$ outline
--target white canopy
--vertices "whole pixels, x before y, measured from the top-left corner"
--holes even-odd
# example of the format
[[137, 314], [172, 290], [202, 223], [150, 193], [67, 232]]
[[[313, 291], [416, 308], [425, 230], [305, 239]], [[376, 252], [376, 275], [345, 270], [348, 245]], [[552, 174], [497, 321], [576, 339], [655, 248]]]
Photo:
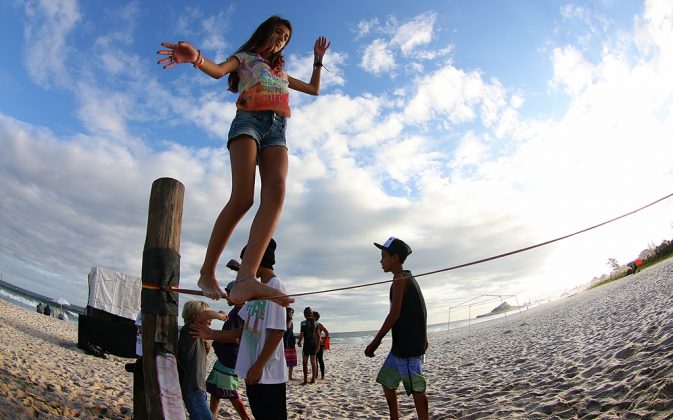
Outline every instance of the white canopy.
[[113, 271], [99, 267], [93, 267], [88, 277], [89, 287], [88, 305], [100, 310], [133, 320], [135, 320], [140, 309], [141, 301], [141, 278], [127, 274]]

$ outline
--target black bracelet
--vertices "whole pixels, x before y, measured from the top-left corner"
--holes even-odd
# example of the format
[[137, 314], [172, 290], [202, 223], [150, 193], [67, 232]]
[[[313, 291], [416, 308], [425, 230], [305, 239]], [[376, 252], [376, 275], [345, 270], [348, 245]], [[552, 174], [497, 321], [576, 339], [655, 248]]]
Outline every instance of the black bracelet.
[[313, 66], [314, 69], [323, 68], [327, 71], [329, 72], [329, 70], [323, 65], [322, 61], [318, 60], [315, 60]]

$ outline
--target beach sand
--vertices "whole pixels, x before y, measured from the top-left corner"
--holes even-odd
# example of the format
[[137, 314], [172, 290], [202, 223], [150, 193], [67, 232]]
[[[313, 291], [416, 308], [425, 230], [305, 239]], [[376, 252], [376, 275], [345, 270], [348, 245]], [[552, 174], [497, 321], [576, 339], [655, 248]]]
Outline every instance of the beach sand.
[[[452, 331], [432, 334], [425, 364], [431, 417], [436, 419], [511, 418], [531, 419], [566, 418], [642, 418], [663, 419], [673, 417], [673, 259], [615, 282], [534, 308], [519, 315]], [[0, 419], [30, 418], [39, 414], [39, 418], [132, 418], [132, 375], [123, 370], [127, 359], [110, 356], [104, 359], [88, 355], [77, 348], [77, 326], [0, 301]], [[325, 353], [326, 378], [313, 385], [301, 386], [301, 365], [295, 369], [295, 380], [288, 383], [288, 413], [290, 418], [326, 419], [339, 418], [387, 418], [387, 407], [380, 386], [375, 383], [375, 376], [388, 350], [389, 342], [384, 341], [373, 360], [363, 355], [365, 345], [337, 345]], [[399, 394], [400, 416], [406, 419], [416, 418], [412, 398]], [[220, 404], [219, 418], [237, 418], [227, 400]]]

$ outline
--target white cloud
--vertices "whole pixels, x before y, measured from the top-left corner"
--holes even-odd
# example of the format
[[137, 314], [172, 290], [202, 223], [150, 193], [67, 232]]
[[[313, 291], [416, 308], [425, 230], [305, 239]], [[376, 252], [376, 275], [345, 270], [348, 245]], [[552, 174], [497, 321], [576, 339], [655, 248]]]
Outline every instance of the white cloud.
[[643, 15], [635, 17], [635, 41], [638, 46], [645, 55], [656, 54], [658, 49], [662, 54], [650, 58], [659, 59], [671, 59], [673, 46], [670, 41], [672, 36], [673, 26], [673, 2], [669, 0], [664, 1], [648, 0]]
[[574, 46], [566, 46], [562, 48], [555, 48], [553, 54], [554, 76], [552, 80], [552, 86], [558, 85], [563, 86], [567, 93], [574, 96], [581, 92], [585, 87], [592, 83], [593, 79], [593, 70], [592, 66]]
[[452, 124], [459, 124], [473, 121], [477, 116], [477, 106], [482, 105], [483, 118], [487, 125], [491, 125], [500, 111], [502, 107], [506, 105], [504, 89], [497, 82], [489, 85], [485, 82], [477, 71], [466, 72], [451, 65], [447, 65], [421, 79], [418, 84], [418, 91], [409, 101], [405, 110], [406, 116], [416, 122], [424, 122], [438, 117], [445, 118]]
[[394, 71], [396, 65], [396, 61], [394, 55], [387, 42], [381, 39], [375, 39], [363, 51], [360, 67], [364, 70], [372, 73], [376, 75], [380, 75], [384, 73], [390, 73]]
[[[559, 45], [550, 60], [555, 70], [553, 82], [571, 96], [570, 107], [555, 120], [541, 121], [524, 114], [526, 91], [514, 91], [494, 77], [450, 63], [431, 63], [423, 77], [406, 79], [380, 94], [353, 95], [334, 90], [349, 86], [345, 52], [329, 51], [334, 64], [324, 76], [322, 96], [295, 98], [288, 132], [290, 163], [286, 202], [276, 238], [279, 242], [278, 267], [292, 293], [387, 279], [378, 266], [379, 253], [370, 243], [398, 234], [415, 249], [408, 266], [418, 273], [490, 256], [566, 234], [630, 210], [670, 192], [673, 120], [673, 63], [671, 13], [650, 2], [649, 8], [636, 23], [636, 44], [606, 44], [591, 61], [578, 43]], [[102, 55], [111, 66], [106, 74], [89, 68], [76, 86], [80, 119], [93, 135], [61, 136], [4, 114], [0, 115], [0, 191], [0, 211], [8, 222], [0, 225], [2, 262], [9, 272], [21, 273], [34, 290], [47, 294], [57, 287], [84, 301], [86, 274], [93, 264], [132, 273], [139, 273], [151, 181], [166, 175], [181, 180], [186, 186], [181, 249], [182, 286], [193, 289], [212, 225], [229, 194], [229, 157], [223, 143], [233, 112], [233, 98], [216, 90], [207, 78], [176, 70], [169, 82], [135, 65], [126, 73], [115, 67], [110, 56]], [[469, 298], [487, 291], [535, 297], [558, 292], [606, 271], [605, 260], [611, 256], [623, 261], [670, 232], [671, 203], [664, 203], [648, 212], [567, 241], [508, 258], [419, 280], [426, 294], [430, 322], [445, 321], [449, 299]], [[340, 320], [341, 329], [368, 329], [379, 323], [388, 309], [387, 285], [300, 299], [296, 305], [317, 305]], [[375, 19], [360, 27], [362, 35], [377, 37], [380, 74], [394, 72], [395, 55], [426, 50], [433, 32], [384, 32]], [[192, 136], [213, 136], [217, 141], [213, 147], [189, 147], [134, 129], [136, 121], [149, 121], [147, 132], [159, 125], [177, 130], [186, 124]], [[238, 225], [221, 260], [237, 257], [249, 228], [254, 209]], [[312, 58], [309, 51], [288, 59], [291, 73], [303, 78]], [[98, 41], [114, 47], [115, 41], [126, 42], [111, 33]], [[412, 18], [404, 29], [421, 24]], [[224, 267], [219, 273], [223, 280], [230, 275]], [[353, 309], [343, 314], [344, 301]]]
[[372, 19], [358, 22], [356, 29], [356, 39], [369, 34], [373, 32], [380, 26], [379, 22], [377, 18]]
[[358, 39], [370, 34], [376, 34], [378, 37], [366, 45], [362, 50], [360, 67], [364, 70], [378, 76], [385, 74], [395, 77], [398, 73], [397, 68], [406, 68], [415, 73], [422, 73], [425, 69], [419, 61], [427, 61], [448, 55], [454, 49], [451, 45], [433, 49], [426, 49], [420, 48], [429, 45], [433, 39], [437, 17], [435, 12], [427, 12], [412, 18], [401, 24], [393, 17], [389, 17], [384, 25], [380, 25], [377, 19], [359, 23]]
[[414, 18], [410, 21], [402, 24], [392, 38], [391, 43], [398, 46], [404, 55], [411, 55], [419, 46], [426, 45], [432, 40], [434, 28], [437, 17], [436, 13], [425, 13]]
[[468, 132], [461, 140], [459, 145], [453, 153], [452, 166], [459, 169], [472, 165], [479, 165], [486, 156], [486, 152], [488, 151], [488, 147], [472, 132]]
[[40, 1], [26, 3], [25, 8], [27, 19], [24, 34], [26, 44], [25, 63], [26, 69], [35, 83], [45, 88], [49, 88], [53, 85], [60, 87], [67, 86], [71, 79], [66, 69], [66, 62], [72, 58], [72, 52], [68, 47], [67, 39], [81, 18], [78, 3], [74, 0], [42, 0]]

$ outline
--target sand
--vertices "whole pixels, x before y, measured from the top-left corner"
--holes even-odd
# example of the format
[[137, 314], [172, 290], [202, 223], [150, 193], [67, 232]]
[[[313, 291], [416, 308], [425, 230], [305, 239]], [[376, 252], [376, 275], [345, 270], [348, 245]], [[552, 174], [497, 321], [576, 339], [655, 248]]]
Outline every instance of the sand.
[[[534, 308], [519, 315], [466, 328], [432, 334], [425, 365], [431, 417], [437, 419], [511, 418], [532, 419], [564, 418], [639, 419], [663, 419], [673, 417], [673, 259], [615, 282]], [[77, 348], [77, 326], [0, 301], [0, 418], [94, 418], [127, 419], [132, 417], [132, 375], [124, 370], [125, 359], [109, 355], [104, 359], [88, 355]], [[304, 387], [300, 382], [301, 367], [295, 370], [295, 380], [288, 383], [288, 413], [290, 418], [302, 419], [361, 418], [387, 418], [387, 407], [380, 386], [373, 381], [390, 345], [384, 342], [373, 360], [363, 356], [364, 345], [337, 345], [325, 354], [327, 368], [326, 379]], [[400, 394], [400, 416], [407, 419], [415, 418], [413, 399]], [[228, 402], [222, 401], [218, 418], [236, 418]]]

